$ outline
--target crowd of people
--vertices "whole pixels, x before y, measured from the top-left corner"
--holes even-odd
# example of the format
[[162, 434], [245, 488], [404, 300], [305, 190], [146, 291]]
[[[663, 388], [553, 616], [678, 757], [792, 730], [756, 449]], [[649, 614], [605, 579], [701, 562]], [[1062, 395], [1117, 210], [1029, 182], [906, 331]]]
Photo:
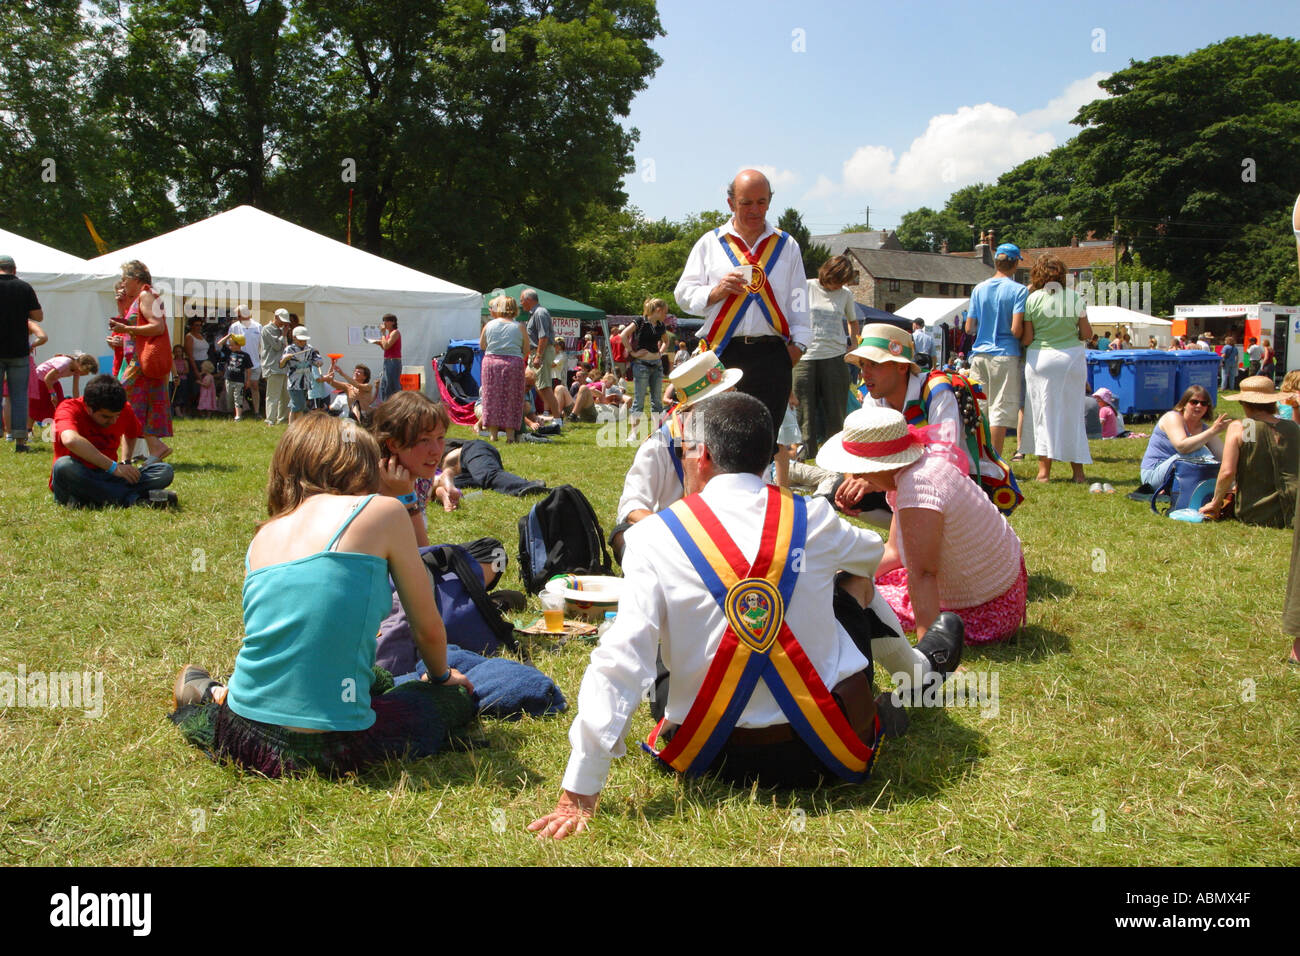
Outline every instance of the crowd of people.
[[[930, 334], [878, 323], [856, 328], [843, 257], [834, 257], [809, 283], [796, 241], [765, 221], [772, 191], [763, 173], [746, 169], [727, 188], [732, 219], [695, 243], [674, 294], [680, 307], [705, 315], [701, 349], [687, 355], [667, 333], [667, 302], [653, 297], [617, 336], [626, 351], [631, 383], [584, 360], [571, 383], [557, 378], [555, 326], [533, 290], [493, 299], [480, 338], [483, 383], [476, 425], [489, 440], [449, 445], [447, 407], [395, 383], [401, 348], [396, 316], [384, 317], [384, 374], [374, 384], [365, 365], [341, 379], [287, 312], [261, 327], [243, 313], [215, 344], [193, 330], [174, 351], [145, 265], [125, 263], [112, 335], [114, 375], [100, 374], [79, 356], [58, 356], [39, 379], [51, 392], [71, 374], [74, 396], [56, 402], [51, 489], [60, 504], [173, 505], [168, 376], [184, 367], [194, 374], [198, 404], [212, 382], [212, 349], [234, 349], [225, 376], [234, 398], [267, 381], [267, 422], [290, 417], [271, 460], [266, 515], [247, 549], [243, 640], [228, 682], [190, 664], [176, 678], [174, 720], [190, 742], [261, 773], [358, 771], [379, 760], [434, 755], [462, 738], [475, 718], [474, 684], [450, 664], [448, 639], [418, 550], [430, 542], [430, 503], [454, 511], [467, 485], [522, 495], [547, 489], [505, 471], [494, 443], [503, 431], [509, 443], [542, 418], [590, 421], [592, 410], [612, 404], [654, 424], [626, 475], [610, 541], [626, 579], [616, 619], [600, 639], [583, 680], [559, 802], [528, 829], [559, 839], [585, 828], [646, 689], [657, 724], [645, 748], [671, 771], [777, 786], [807, 786], [826, 776], [863, 781], [885, 740], [906, 731], [906, 712], [958, 668], [965, 647], [1006, 640], [1025, 622], [1030, 568], [1009, 516], [1021, 499], [1002, 447], [1011, 428], [1045, 482], [1055, 461], [1070, 462], [1076, 482], [1090, 463], [1086, 417], [1091, 398], [1102, 433], [1121, 430], [1113, 395], [1103, 388], [1088, 396], [1082, 362], [1091, 331], [1083, 302], [1063, 285], [1064, 265], [1049, 255], [1034, 263], [1028, 289], [1013, 279], [1021, 251], [1011, 242], [997, 247], [994, 276], [974, 289], [966, 331], [974, 337], [970, 378], [932, 365]], [[1209, 391], [1193, 385], [1157, 423], [1137, 477], [1155, 494], [1184, 463], [1219, 466], [1205, 516], [1218, 518], [1231, 500], [1241, 521], [1281, 528], [1295, 524], [1300, 426], [1280, 413], [1297, 402], [1260, 374], [1239, 382], [1244, 420], [1216, 416]], [[0, 330], [4, 375], [14, 397], [27, 394], [31, 338], [43, 319], [37, 298], [15, 283], [12, 261], [0, 256]], [[378, 624], [400, 604], [424, 666], [417, 675], [392, 675], [374, 667]], [[341, 393], [337, 416], [309, 404], [318, 380]], [[1300, 635], [1300, 587], [1293, 564], [1285, 621]], [[850, 366], [862, 377], [862, 407], [846, 415]], [[12, 401], [10, 436], [26, 437], [25, 408]], [[887, 538], [845, 519], [856, 514], [888, 530]], [[130, 453], [142, 436], [150, 453], [138, 467]], [[881, 667], [898, 690], [875, 693]], [[805, 497], [787, 487], [806, 479], [819, 490]], [[246, 348], [257, 341], [258, 376]]]

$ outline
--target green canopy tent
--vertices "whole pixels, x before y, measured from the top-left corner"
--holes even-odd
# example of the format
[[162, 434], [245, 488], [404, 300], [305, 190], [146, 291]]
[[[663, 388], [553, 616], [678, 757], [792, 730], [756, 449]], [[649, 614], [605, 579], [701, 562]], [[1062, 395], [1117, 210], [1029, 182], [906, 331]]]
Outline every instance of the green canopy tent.
[[[581, 323], [590, 323], [598, 326], [602, 332], [602, 350], [607, 352], [610, 332], [605, 311], [567, 298], [534, 286], [520, 283], [484, 294], [481, 314], [486, 317], [489, 313], [488, 303], [498, 295], [507, 295], [512, 297], [518, 302], [522, 291], [527, 288], [533, 288], [537, 293], [540, 305], [548, 310], [554, 319], [576, 319], [580, 322], [577, 338], [581, 338]], [[608, 354], [605, 358], [610, 361]]]
[[[599, 322], [606, 317], [605, 311], [584, 304], [534, 286], [530, 286], [538, 293], [540, 305], [548, 310], [553, 317], [561, 317], [576, 318], [584, 322]], [[487, 293], [483, 295], [482, 315], [488, 315], [488, 302], [497, 295], [508, 295], [518, 301], [523, 290], [531, 287], [521, 283]]]

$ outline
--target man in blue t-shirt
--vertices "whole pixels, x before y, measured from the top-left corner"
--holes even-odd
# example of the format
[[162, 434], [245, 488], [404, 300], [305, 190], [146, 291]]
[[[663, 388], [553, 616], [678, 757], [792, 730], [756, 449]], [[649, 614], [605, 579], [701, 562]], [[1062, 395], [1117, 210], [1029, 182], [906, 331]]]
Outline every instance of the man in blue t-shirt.
[[966, 324], [966, 333], [976, 335], [970, 363], [972, 372], [984, 387], [988, 400], [988, 414], [993, 447], [1002, 455], [1007, 428], [1016, 427], [1021, 385], [1020, 365], [1022, 356], [1019, 340], [1012, 333], [1012, 321], [1018, 318], [1023, 321], [1028, 289], [1013, 279], [1015, 270], [1022, 257], [1017, 245], [1004, 242], [996, 248], [995, 275], [977, 285], [973, 291]]

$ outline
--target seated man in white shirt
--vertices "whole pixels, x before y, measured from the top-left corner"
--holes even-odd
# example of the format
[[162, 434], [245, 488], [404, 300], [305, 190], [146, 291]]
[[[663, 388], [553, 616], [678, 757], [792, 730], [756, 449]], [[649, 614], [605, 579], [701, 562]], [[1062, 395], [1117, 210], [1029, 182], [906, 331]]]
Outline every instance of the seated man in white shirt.
[[[897, 632], [857, 643], [836, 617], [836, 570], [845, 569], [859, 595], [872, 595], [871, 610], [897, 628], [897, 618], [871, 589], [870, 580], [883, 552], [880, 536], [842, 521], [823, 499], [805, 500], [762, 482], [774, 436], [769, 412], [752, 396], [732, 392], [713, 399], [694, 411], [685, 425], [685, 499], [629, 529], [624, 567], [626, 584], [615, 624], [601, 639], [583, 680], [570, 736], [572, 750], [556, 809], [528, 826], [541, 837], [562, 838], [586, 828], [614, 758], [626, 752], [624, 739], [644, 691], [654, 684], [657, 651], [671, 672], [665, 715], [648, 743], [669, 742], [654, 758], [683, 773], [713, 772], [730, 781], [757, 780], [764, 785], [806, 786], [831, 773], [853, 781], [865, 779], [884, 733], [898, 734], [905, 723], [893, 697], [872, 700], [870, 652], [891, 669], [926, 673], [956, 666], [961, 646], [961, 622], [943, 624], [934, 643], [914, 650]], [[906, 654], [878, 653], [885, 644]]]
[[712, 351], [706, 351], [676, 367], [668, 377], [681, 399], [670, 413], [669, 420], [641, 443], [626, 477], [616, 516], [616, 524], [610, 535], [609, 543], [615, 559], [621, 566], [624, 547], [624, 534], [632, 525], [672, 504], [683, 496], [684, 475], [680, 439], [685, 420], [696, 403], [733, 389], [744, 375], [739, 369], [726, 369]]

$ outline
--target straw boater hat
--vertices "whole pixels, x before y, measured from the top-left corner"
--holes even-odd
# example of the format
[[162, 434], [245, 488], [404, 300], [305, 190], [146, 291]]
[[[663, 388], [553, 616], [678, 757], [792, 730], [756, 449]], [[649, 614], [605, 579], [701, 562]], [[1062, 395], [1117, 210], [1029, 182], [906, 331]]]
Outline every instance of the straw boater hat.
[[853, 412], [846, 417], [843, 430], [824, 442], [816, 457], [818, 467], [845, 474], [880, 472], [907, 466], [921, 457], [924, 447], [909, 431], [906, 421], [901, 413], [893, 409], [879, 406], [867, 406]]
[[914, 360], [915, 350], [913, 337], [909, 332], [885, 323], [867, 324], [862, 331], [859, 347], [846, 355], [846, 361], [852, 362], [856, 358], [861, 358], [876, 362], [895, 362], [909, 365], [912, 374], [918, 374], [921, 370]]
[[704, 351], [677, 366], [668, 377], [674, 387], [679, 400], [679, 407], [686, 407], [705, 398], [730, 390], [741, 380], [743, 373], [740, 369], [727, 369], [718, 359], [714, 351]]
[[1276, 390], [1273, 380], [1267, 376], [1258, 375], [1243, 379], [1238, 384], [1241, 393], [1236, 397], [1239, 403], [1268, 405], [1278, 402], [1282, 395]]

